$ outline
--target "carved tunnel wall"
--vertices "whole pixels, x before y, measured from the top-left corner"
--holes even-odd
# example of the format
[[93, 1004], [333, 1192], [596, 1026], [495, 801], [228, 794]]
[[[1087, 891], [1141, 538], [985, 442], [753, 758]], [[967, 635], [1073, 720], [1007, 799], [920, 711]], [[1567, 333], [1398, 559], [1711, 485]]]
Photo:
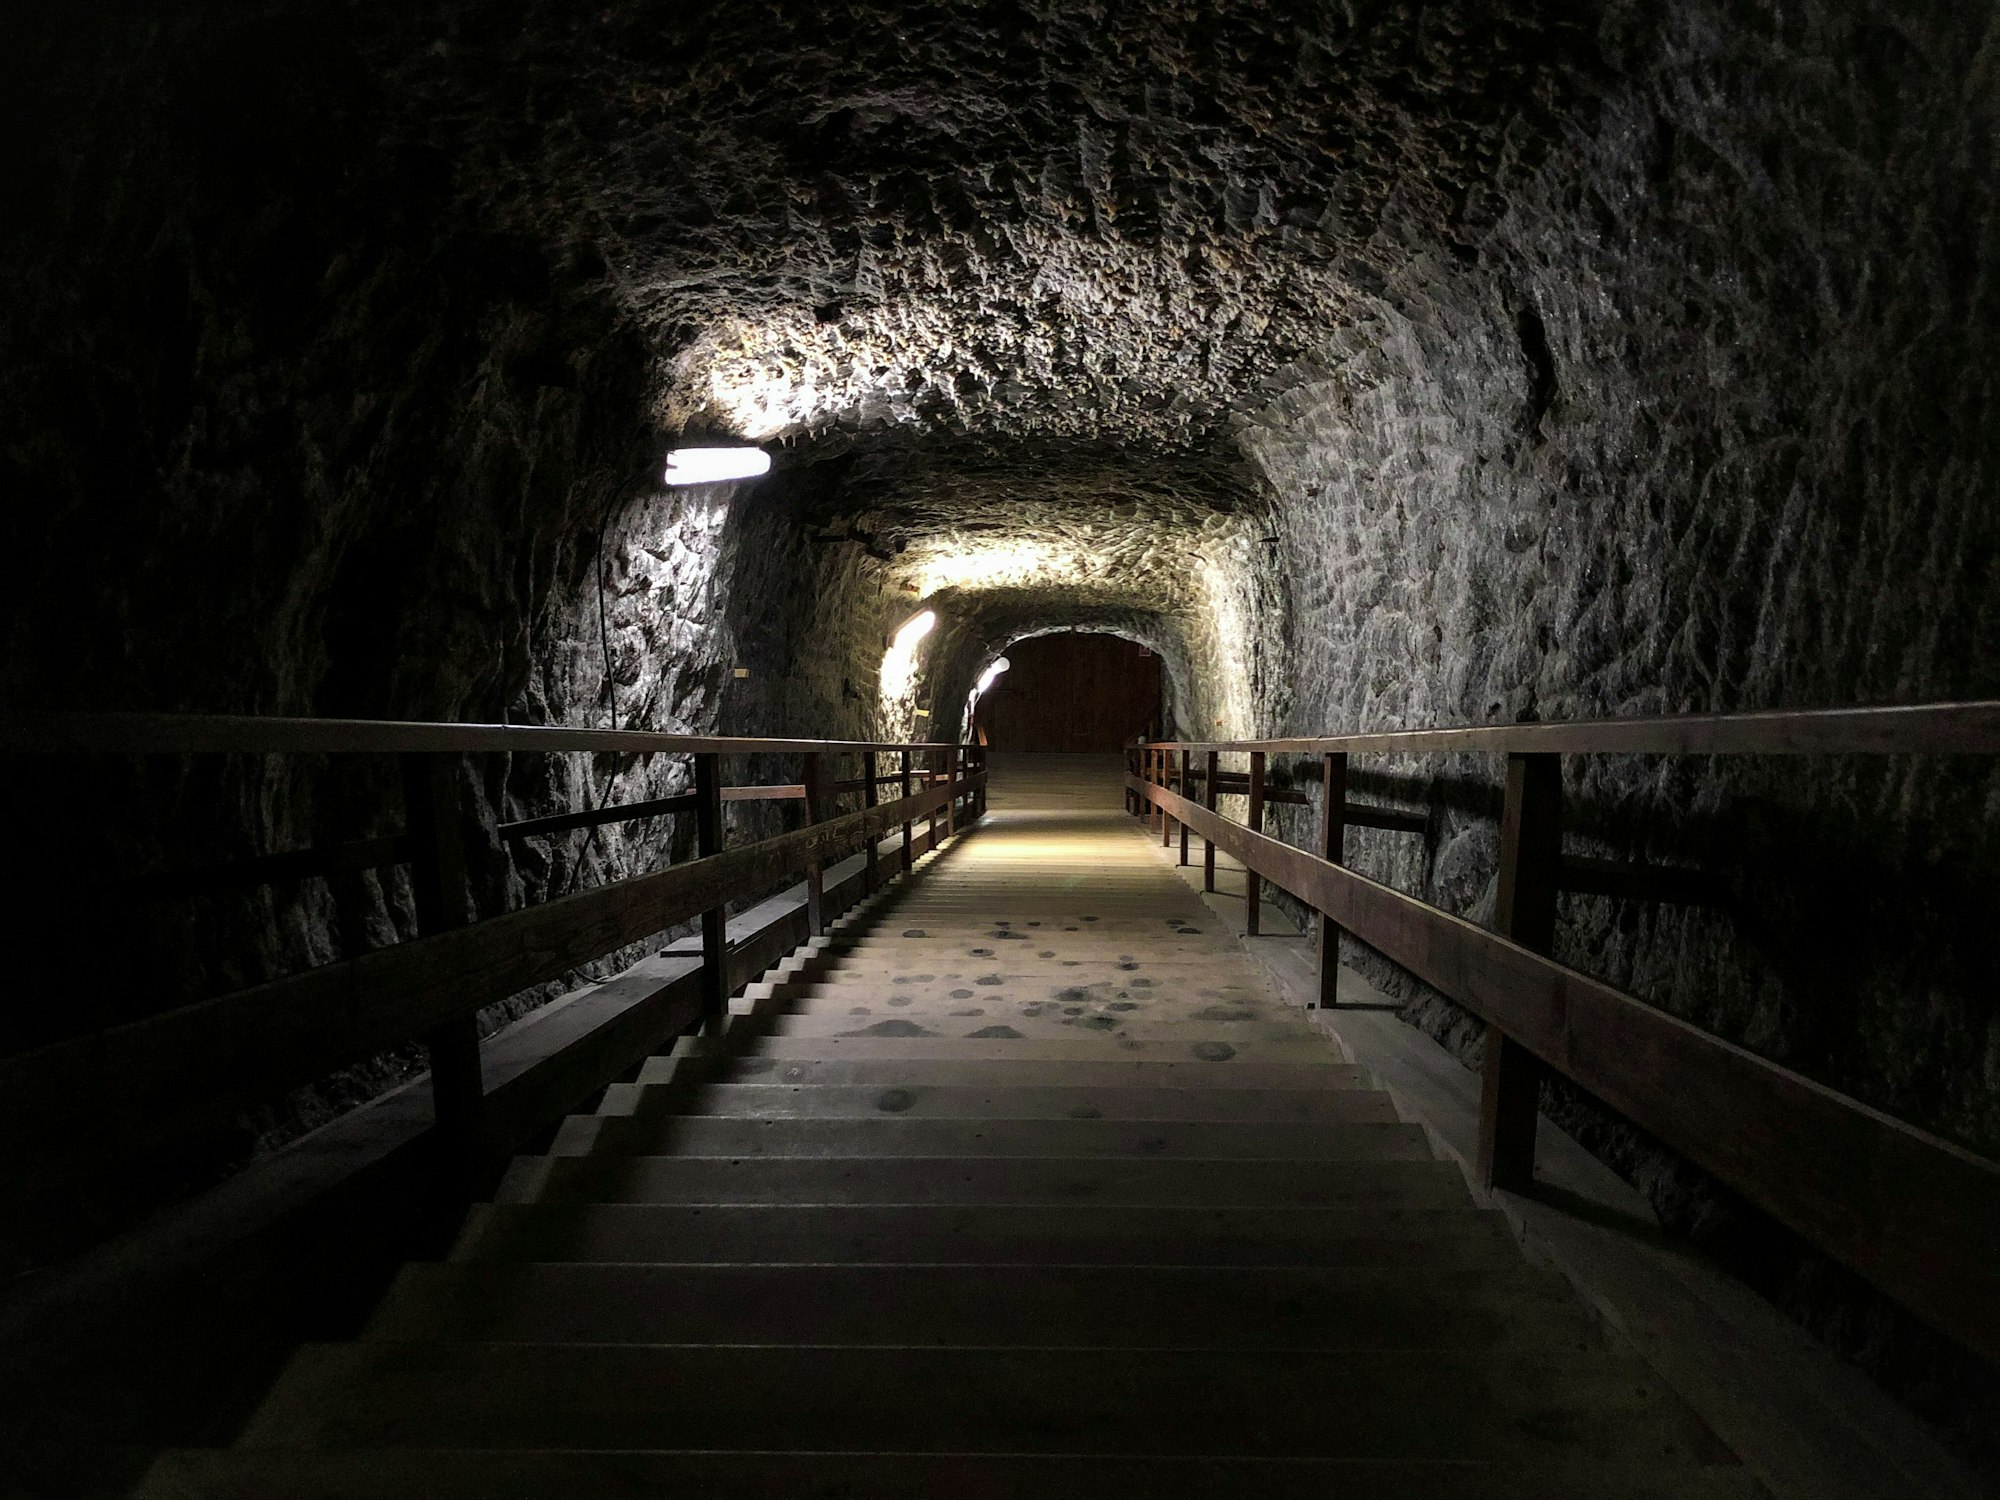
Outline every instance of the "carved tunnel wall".
[[[0, 700], [12, 706], [351, 714], [897, 737], [954, 706], [1007, 643], [1044, 630], [1110, 629], [1161, 652], [1176, 729], [1203, 737], [2000, 694], [1995, 11], [1990, 5], [1488, 4], [823, 6], [478, 4], [323, 8], [276, 1], [140, 21], [77, 6], [22, 18], [11, 54], [19, 172], [0, 246], [6, 281]], [[1729, 898], [1715, 911], [1566, 900], [1558, 951], [1694, 1021], [1985, 1152], [2000, 1152], [2000, 1020], [1991, 932], [2000, 783], [1984, 764], [1601, 761], [1571, 766], [1572, 828], [1589, 849], [1709, 867]], [[96, 768], [99, 819], [22, 813], [54, 877], [181, 854], [241, 854], [367, 831], [383, 787], [364, 767]], [[408, 891], [373, 878], [133, 925], [128, 944], [162, 980], [79, 1001], [71, 1025], [371, 947], [410, 929]], [[1768, 1241], [1727, 1198], [1581, 1100], [1564, 1117], [1687, 1228], [1739, 1249], [1762, 1285], [1852, 1351], [1942, 1388], [1955, 1368], [1824, 1268]], [[1471, 761], [1357, 765], [1358, 789], [1427, 811], [1426, 835], [1355, 834], [1358, 867], [1476, 917], [1492, 902], [1494, 767]], [[667, 788], [677, 767], [573, 761], [467, 768], [484, 820]], [[644, 831], [477, 862], [481, 906], [497, 909], [656, 859], [664, 834]], [[758, 441], [777, 458], [765, 481], [675, 492], [658, 482], [662, 452], [678, 440]], [[939, 617], [904, 691], [883, 693], [885, 642], [921, 608]], [[1477, 1028], [1411, 989], [1408, 1017], [1465, 1048]]]

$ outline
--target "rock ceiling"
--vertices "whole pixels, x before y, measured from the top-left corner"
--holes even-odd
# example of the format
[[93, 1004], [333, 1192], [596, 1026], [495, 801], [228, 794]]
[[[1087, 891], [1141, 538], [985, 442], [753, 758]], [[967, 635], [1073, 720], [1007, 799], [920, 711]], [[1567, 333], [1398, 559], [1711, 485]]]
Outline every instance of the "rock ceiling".
[[1503, 171], [1547, 132], [1554, 31], [1531, 5], [1345, 4], [679, 5], [528, 8], [518, 27], [493, 27], [483, 6], [405, 66], [419, 93], [441, 92], [481, 146], [480, 194], [554, 243], [589, 247], [660, 353], [659, 416], [668, 432], [771, 444], [787, 469], [839, 463], [835, 483], [815, 485], [818, 523], [853, 535], [920, 591], [1063, 593], [1063, 609], [1176, 608], [1185, 592], [1185, 555], [1255, 498], [1255, 483], [1225, 425], [1279, 371], [1365, 312], [1415, 246], [1443, 263], [1472, 262]]

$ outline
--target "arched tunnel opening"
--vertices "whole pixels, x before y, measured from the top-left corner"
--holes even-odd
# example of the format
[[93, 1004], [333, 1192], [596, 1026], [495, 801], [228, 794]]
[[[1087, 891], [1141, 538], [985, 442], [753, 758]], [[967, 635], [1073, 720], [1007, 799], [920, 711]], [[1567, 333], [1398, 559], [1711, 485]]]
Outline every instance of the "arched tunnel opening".
[[1000, 754], [1120, 754], [1133, 743], [1173, 737], [1168, 712], [1168, 672], [1162, 658], [1149, 647], [1109, 633], [1057, 632], [1016, 641], [994, 663], [1002, 666], [971, 699], [974, 736]]
[[[457, 749], [443, 792], [471, 927], [938, 792], [991, 753], [1093, 754], [1167, 856], [1209, 808], [1325, 862], [1330, 787], [1354, 805], [1331, 861], [1464, 927], [1512, 931], [1526, 753], [1439, 741], [1346, 754], [1332, 738], [2000, 699], [2000, 256], [1992, 5], [1393, 3], [639, 5], [269, 4], [256, 8], [31, 7], [7, 25], [14, 211], [1, 229], [5, 589], [0, 704], [19, 896], [6, 919], [15, 997], [0, 1062], [30, 1080], [46, 1060], [235, 993], [436, 936], [438, 901], [411, 853], [423, 792], [404, 750], [188, 749], [191, 717], [604, 730], [561, 751]], [[1565, 753], [1540, 955], [1967, 1163], [2000, 1159], [1997, 772], [1980, 731], [1803, 753]], [[151, 1428], [53, 1333], [166, 1224], [193, 1246], [210, 1205], [341, 1121], [385, 1118], [439, 1056], [415, 1035], [9, 1197], [0, 1239], [12, 1381], [29, 1391], [7, 1446], [36, 1454], [27, 1493], [122, 1493], [163, 1448], [227, 1444], [299, 1339], [346, 1337], [403, 1258], [444, 1254], [464, 1206], [417, 1215], [324, 1310], [272, 1312], [285, 1260], [195, 1274], [261, 1343], [221, 1354]], [[1559, 1067], [1537, 1084], [1547, 1128], [1633, 1196], [1662, 1240], [1719, 1277], [1700, 1317], [1744, 1296], [1885, 1403], [1864, 1420], [1825, 1384], [1790, 1410], [1840, 1411], [1931, 1494], [2000, 1477], [2000, 1377], [1974, 1320], [1912, 1309], [1879, 1265], [1836, 1252]], [[685, 912], [479, 1008], [485, 1043], [649, 962], [717, 963], [740, 917], [806, 901], [803, 869], [773, 863], [736, 891], [714, 941]], [[1490, 1028], [1476, 1002], [1348, 931], [1329, 940], [1342, 969], [1440, 1070], [1478, 1095]], [[965, 831], [984, 792], [914, 814], [936, 872], [1007, 825]], [[52, 754], [53, 716], [111, 715], [127, 738]], [[1311, 940], [1324, 910], [1269, 876], [1267, 921]], [[754, 454], [744, 477], [705, 479], [672, 453]], [[285, 866], [280, 856], [339, 845], [346, 865]], [[2000, 1234], [2000, 1189], [1965, 1211]], [[263, 859], [254, 887], [214, 873]]]

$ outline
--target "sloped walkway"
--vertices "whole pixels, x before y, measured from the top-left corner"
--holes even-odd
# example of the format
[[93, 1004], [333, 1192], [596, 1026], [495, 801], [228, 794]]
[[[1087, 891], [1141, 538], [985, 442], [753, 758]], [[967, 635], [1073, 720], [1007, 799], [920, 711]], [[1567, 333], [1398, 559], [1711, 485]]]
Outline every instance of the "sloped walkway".
[[1458, 1171], [1267, 984], [1206, 907], [1146, 846], [1144, 826], [1120, 812], [1117, 765], [1054, 757], [996, 764], [990, 819], [746, 992], [724, 1037], [682, 1044], [562, 1129], [547, 1156], [518, 1160], [496, 1203], [476, 1211], [451, 1261], [409, 1266], [361, 1340], [303, 1349], [234, 1450], [163, 1459], [145, 1495], [262, 1496], [999, 1496], [1738, 1497], [1763, 1493], [1643, 1365], [1607, 1349], [1556, 1278], [1527, 1265], [1497, 1215], [1474, 1208]]

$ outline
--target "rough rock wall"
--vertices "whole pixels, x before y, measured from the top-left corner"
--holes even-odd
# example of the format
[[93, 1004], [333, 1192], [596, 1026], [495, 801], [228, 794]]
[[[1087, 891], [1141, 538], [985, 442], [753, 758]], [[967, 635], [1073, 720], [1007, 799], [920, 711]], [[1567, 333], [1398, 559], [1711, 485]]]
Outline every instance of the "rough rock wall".
[[[1240, 437], [1275, 490], [1293, 610], [1284, 643], [1296, 697], [1260, 715], [1281, 732], [1984, 696], [2000, 694], [2000, 337], [1995, 18], [1991, 7], [1789, 8], [1713, 5], [1611, 8], [1600, 31], [1604, 67], [1564, 146], [1516, 183], [1471, 267], [1417, 251], [1377, 307], [1293, 370], [1287, 391], [1238, 423]], [[1983, 761], [1588, 759], [1569, 762], [1570, 825], [1591, 852], [1689, 864], [1714, 872], [1727, 899], [1721, 911], [1564, 898], [1556, 952], [1702, 1026], [1988, 1154], [2000, 1154], [2000, 977], [1988, 915], [2000, 893], [2000, 773]], [[1991, 1468], [1995, 1385], [1672, 1158], [1565, 1091], [1557, 1110], [1586, 1140], [1648, 1189], [1668, 1220], [1693, 1231], [1843, 1349], [1953, 1425]], [[1492, 910], [1497, 767], [1472, 757], [1450, 763], [1358, 762], [1362, 789], [1430, 808], [1426, 835], [1352, 834], [1358, 868], [1478, 918]], [[1478, 1026], [1406, 983], [1413, 1018], [1470, 1054]]]
[[[415, 116], [378, 66], [394, 27], [367, 37], [353, 18], [277, 6], [160, 20], [86, 7], [11, 17], [7, 59], [16, 207], [0, 237], [8, 309], [0, 321], [1, 541], [9, 585], [0, 601], [0, 701], [11, 707], [165, 709], [499, 720], [555, 646], [548, 621], [585, 587], [597, 520], [638, 491], [659, 453], [649, 414], [654, 361], [589, 253], [542, 244], [475, 208], [448, 125]], [[400, 821], [393, 764], [246, 758], [94, 763], [8, 766], [8, 813], [45, 889], [384, 832]], [[151, 907], [95, 923], [90, 902], [66, 903], [10, 940], [21, 991], [43, 999], [10, 1017], [8, 1046], [27, 1046], [373, 947], [413, 930], [407, 884], [386, 872]], [[407, 1074], [412, 1060], [390, 1057], [195, 1146], [163, 1176], [197, 1183], [268, 1130], [295, 1131]], [[79, 1193], [72, 1223], [28, 1226], [5, 1256], [30, 1263], [130, 1211]], [[521, 892], [490, 844], [475, 870], [483, 909], [494, 910]], [[504, 766], [467, 770], [487, 827], [504, 802]], [[557, 719], [596, 702], [570, 703], [546, 666], [540, 706]]]

